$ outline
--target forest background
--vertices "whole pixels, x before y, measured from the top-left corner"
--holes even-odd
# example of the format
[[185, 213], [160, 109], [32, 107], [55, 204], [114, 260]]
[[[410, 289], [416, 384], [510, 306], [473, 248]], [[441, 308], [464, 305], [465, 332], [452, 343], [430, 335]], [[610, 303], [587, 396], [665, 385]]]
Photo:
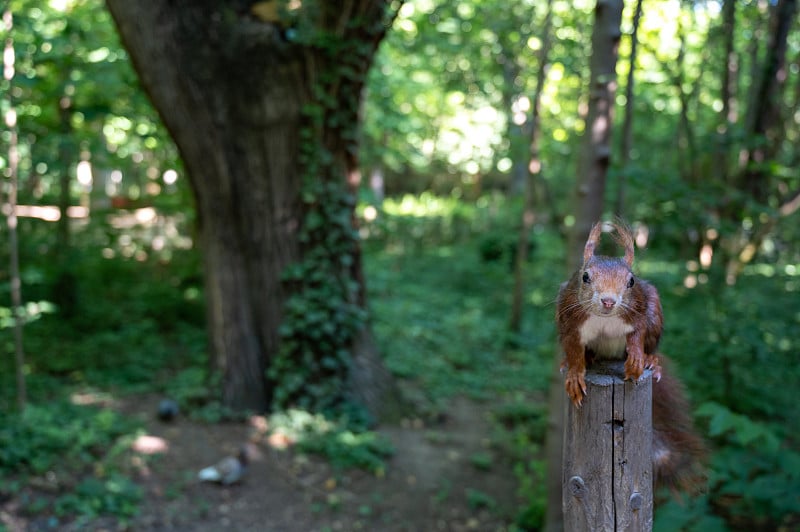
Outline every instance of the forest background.
[[[0, 528], [141, 526], [150, 501], [138, 464], [160, 462], [134, 446], [151, 426], [120, 405], [173, 397], [184, 417], [209, 431], [251, 419], [229, 394], [209, 340], [208, 266], [201, 255], [197, 188], [192, 187], [178, 149], [141, 86], [106, 5], [96, 0], [10, 1], [4, 23], [5, 67], [0, 103], [6, 126], [0, 138], [4, 219], [0, 255]], [[517, 484], [510, 506], [487, 489], [468, 492], [466, 508], [506, 529], [535, 530], [544, 526], [546, 504], [544, 443], [550, 380], [557, 353], [553, 323], [553, 304], [586, 209], [579, 203], [588, 170], [583, 159], [596, 14], [595, 2], [475, 1], [387, 3], [391, 25], [364, 80], [357, 201], [354, 205], [365, 279], [368, 318], [377, 350], [407, 403], [400, 427], [416, 416], [440, 439], [455, 401], [466, 398], [489, 416], [486, 449], [469, 455], [473, 469], [505, 471]], [[660, 288], [667, 323], [662, 345], [688, 389], [699, 427], [712, 447], [708, 490], [700, 497], [658, 505], [655, 524], [662, 529], [792, 530], [800, 524], [800, 471], [797, 349], [800, 342], [800, 250], [798, 246], [800, 99], [800, 41], [795, 1], [628, 2], [622, 14], [616, 76], [600, 82], [613, 85], [602, 192], [587, 198], [602, 216], [622, 215], [637, 230], [637, 273]], [[277, 384], [267, 419], [270, 432], [292, 440], [292, 453], [313, 453], [334, 467], [333, 479], [355, 466], [381, 479], [403, 451], [376, 430], [372, 411], [348, 403], [326, 404], [332, 381], [298, 372], [288, 356], [267, 371]], [[281, 333], [285, 346], [300, 341], [295, 331], [324, 330], [327, 315], [303, 300], [291, 299]], [[307, 28], [283, 24], [262, 2], [240, 2], [248, 19], [276, 24], [283, 40], [302, 39]], [[333, 484], [316, 513], [320, 530], [342, 509]], [[354, 501], [354, 522], [374, 520], [374, 501]], [[348, 354], [314, 361], [337, 376]], [[352, 105], [340, 94], [329, 106]], [[432, 497], [453, 497], [440, 488]]]

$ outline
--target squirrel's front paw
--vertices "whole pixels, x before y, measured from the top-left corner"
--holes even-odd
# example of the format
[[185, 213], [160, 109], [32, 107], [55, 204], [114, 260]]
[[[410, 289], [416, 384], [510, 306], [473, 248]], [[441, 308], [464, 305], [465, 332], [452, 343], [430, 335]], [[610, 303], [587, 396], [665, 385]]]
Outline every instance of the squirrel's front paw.
[[568, 370], [565, 380], [565, 388], [568, 395], [576, 407], [581, 407], [583, 397], [586, 393], [586, 386], [584, 378], [585, 371], [576, 371]]
[[629, 354], [625, 362], [625, 380], [631, 379], [629, 380], [637, 381], [643, 372], [645, 365], [645, 358], [643, 354], [637, 356]]
[[653, 374], [653, 378], [656, 383], [661, 380], [662, 373], [661, 372], [662, 369], [660, 365], [658, 356], [654, 355], [645, 355], [645, 368], [652, 370]]

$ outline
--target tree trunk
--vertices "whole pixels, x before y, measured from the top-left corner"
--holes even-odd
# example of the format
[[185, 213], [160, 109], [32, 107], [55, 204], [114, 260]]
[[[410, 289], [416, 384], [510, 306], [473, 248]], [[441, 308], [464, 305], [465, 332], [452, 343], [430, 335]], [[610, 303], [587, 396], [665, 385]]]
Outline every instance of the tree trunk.
[[[58, 242], [57, 240], [59, 262], [63, 263], [63, 258], [70, 246], [70, 225], [68, 211], [71, 202], [70, 193], [70, 169], [73, 165], [75, 158], [71, 147], [73, 130], [71, 122], [72, 106], [72, 101], [66, 90], [69, 82], [67, 80], [64, 84], [64, 89], [58, 103], [59, 135], [58, 161], [61, 168], [59, 179], [59, 196], [58, 205], [60, 213], [58, 224]], [[69, 72], [65, 76], [68, 80]]]
[[[741, 188], [747, 191], [750, 200], [761, 207], [768, 202], [772, 175], [768, 163], [775, 159], [784, 140], [782, 136], [785, 131], [782, 123], [781, 104], [786, 78], [786, 57], [789, 31], [795, 22], [797, 11], [797, 0], [779, 0], [771, 12], [769, 39], [765, 56], [751, 94], [745, 127], [749, 136], [748, 145], [740, 156], [742, 164], [738, 177]], [[800, 191], [794, 190], [778, 198], [780, 206], [764, 219], [760, 216], [752, 217], [758, 221], [754, 230], [733, 236], [727, 246], [729, 255], [726, 261], [726, 283], [731, 285], [735, 283], [744, 266], [754, 258], [763, 241], [781, 218], [796, 211], [795, 200]]]
[[[7, 95], [9, 106], [5, 113], [4, 122], [9, 131], [8, 152], [8, 168], [9, 182], [7, 188], [7, 199], [2, 204], [2, 210], [7, 217], [11, 303], [14, 325], [15, 364], [18, 406], [21, 412], [27, 407], [27, 391], [25, 373], [25, 357], [23, 339], [24, 310], [22, 306], [22, 299], [17, 228], [17, 199], [19, 158], [16, 108], [11, 100], [11, 90]], [[10, 84], [15, 74], [15, 56], [11, 33], [13, 26], [13, 15], [9, 9], [3, 12], [3, 27], [7, 36], [4, 49], [3, 62], [4, 77]]]
[[738, 58], [735, 47], [734, 33], [736, 28], [736, 0], [725, 0], [723, 4], [723, 23], [722, 28], [725, 47], [725, 59], [721, 89], [722, 108], [720, 113], [721, 123], [726, 134], [730, 125], [735, 123], [737, 119], [736, 98], [738, 84], [737, 80], [738, 66]]
[[[575, 223], [569, 233], [567, 252], [567, 269], [570, 274], [581, 266], [583, 245], [593, 223], [602, 217], [607, 169], [610, 161], [610, 140], [616, 78], [617, 49], [621, 33], [620, 27], [623, 4], [623, 0], [598, 0], [595, 10], [590, 69], [589, 100], [581, 155], [579, 160], [573, 209]], [[548, 501], [546, 530], [550, 532], [562, 530], [564, 525], [561, 503], [562, 484], [561, 479], [565, 396], [562, 378], [559, 371], [560, 364], [556, 363], [552, 374], [549, 395], [549, 416], [545, 450], [548, 467]]]
[[530, 233], [534, 220], [534, 208], [536, 201], [536, 185], [540, 175], [542, 165], [539, 152], [541, 101], [541, 97], [549, 68], [548, 59], [551, 37], [552, 15], [552, 1], [548, 0], [546, 7], [546, 12], [541, 32], [541, 47], [539, 51], [538, 66], [535, 89], [531, 99], [531, 114], [529, 120], [530, 137], [529, 141], [528, 162], [523, 183], [523, 205], [520, 229], [518, 236], [514, 261], [514, 287], [512, 295], [512, 302], [510, 324], [510, 332], [517, 333], [521, 332], [524, 291], [524, 268], [530, 245]]
[[634, 108], [634, 88], [638, 39], [637, 35], [642, 9], [642, 0], [637, 0], [636, 5], [631, 35], [631, 49], [629, 59], [629, 67], [625, 92], [625, 112], [622, 126], [621, 157], [615, 211], [618, 216], [623, 217], [625, 209], [625, 198], [626, 176], [629, 171], [630, 158], [632, 141], [632, 131]]
[[[267, 381], [265, 373], [279, 353], [281, 336], [278, 330], [286, 313], [285, 304], [293, 292], [304, 288], [288, 285], [281, 279], [288, 266], [298, 263], [308, 250], [300, 240], [309, 206], [301, 194], [306, 174], [314, 169], [313, 154], [303, 154], [303, 143], [320, 143], [330, 150], [326, 179], [336, 180], [345, 188], [355, 160], [354, 138], [344, 138], [329, 122], [313, 129], [306, 111], [312, 103], [318, 109], [346, 107], [356, 131], [361, 81], [382, 35], [362, 43], [369, 52], [363, 58], [360, 72], [336, 70], [336, 63], [324, 59], [321, 48], [291, 40], [290, 36], [317, 29], [333, 40], [353, 37], [344, 34], [358, 24], [371, 24], [384, 31], [386, 7], [381, 0], [354, 1], [335, 9], [317, 6], [290, 34], [289, 21], [249, 10], [238, 2], [175, 2], [108, 0], [108, 5], [142, 83], [179, 148], [195, 197], [205, 269], [207, 306], [212, 368], [222, 375], [222, 402], [229, 407], [262, 410], [269, 405], [278, 382]], [[348, 272], [363, 294], [359, 255], [354, 251]], [[386, 372], [372, 372], [372, 379], [355, 379], [355, 385], [383, 387], [375, 379], [389, 379]], [[349, 95], [333, 90], [321, 95], [318, 82], [321, 78], [327, 88], [355, 91]], [[351, 348], [369, 344], [354, 337], [349, 339]], [[374, 349], [351, 356], [375, 358]], [[352, 202], [345, 219], [352, 222]], [[322, 196], [316, 200], [322, 204], [330, 199]], [[320, 26], [311, 29], [304, 22]]]
[[70, 78], [72, 71], [71, 66], [66, 66], [61, 81], [61, 95], [57, 103], [59, 124], [58, 162], [60, 169], [58, 207], [60, 215], [57, 226], [57, 241], [54, 250], [54, 262], [57, 266], [57, 273], [52, 289], [51, 298], [57, 305], [61, 314], [66, 317], [74, 316], [77, 311], [77, 281], [70, 258], [71, 244], [71, 230], [69, 214], [69, 209], [71, 202], [71, 169], [75, 167], [77, 157], [72, 124], [73, 102], [70, 93], [71, 83]]
[[581, 154], [578, 163], [578, 179], [576, 183], [573, 210], [576, 222], [570, 234], [568, 250], [570, 269], [578, 268], [580, 262], [581, 250], [592, 224], [602, 216], [604, 203], [606, 177], [611, 155], [610, 140], [615, 91], [617, 87], [616, 62], [621, 32], [620, 28], [623, 0], [598, 0], [595, 9], [595, 19], [592, 37], [592, 54], [590, 62], [589, 100]]
[[794, 23], [797, 7], [796, 0], [779, 0], [772, 12], [767, 49], [760, 74], [756, 79], [756, 88], [748, 109], [748, 122], [746, 126], [747, 133], [751, 135], [750, 146], [745, 152], [743, 162], [743, 186], [757, 202], [763, 203], [766, 199], [768, 184], [763, 165], [777, 153], [780, 141], [773, 136], [779, 130], [780, 112], [780, 95], [787, 76], [784, 71], [789, 30]]
[[738, 58], [735, 47], [734, 35], [736, 19], [736, 2], [732, 0], [723, 1], [722, 13], [723, 17], [721, 31], [725, 51], [720, 88], [720, 98], [722, 102], [722, 107], [720, 111], [718, 131], [720, 135], [717, 141], [715, 157], [721, 182], [729, 184], [729, 154], [731, 137], [730, 127], [736, 123], [737, 117], [735, 96], [737, 92], [738, 82], [737, 76], [738, 68]]

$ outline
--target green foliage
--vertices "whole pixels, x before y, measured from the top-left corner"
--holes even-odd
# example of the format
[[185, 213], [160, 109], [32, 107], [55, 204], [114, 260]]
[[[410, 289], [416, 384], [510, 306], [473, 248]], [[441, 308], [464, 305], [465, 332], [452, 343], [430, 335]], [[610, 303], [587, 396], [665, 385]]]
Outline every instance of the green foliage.
[[545, 463], [538, 458], [544, 445], [545, 434], [547, 423], [547, 412], [543, 403], [523, 396], [518, 396], [494, 409], [492, 415], [499, 429], [497, 440], [508, 455], [512, 457], [514, 475], [517, 479], [519, 493], [527, 503], [516, 516], [515, 525], [522, 530], [541, 530], [545, 518], [547, 495], [546, 490]]
[[359, 468], [381, 475], [385, 469], [384, 460], [395, 453], [391, 443], [375, 432], [366, 430], [357, 423], [345, 418], [332, 418], [302, 410], [293, 409], [276, 413], [270, 417], [271, 430], [278, 430], [298, 443], [298, 447], [301, 451], [322, 455], [335, 467], [340, 469]]
[[[386, 363], [395, 374], [414, 380], [433, 398], [447, 396], [464, 389], [477, 398], [514, 389], [542, 390], [546, 387], [551, 348], [547, 345], [552, 333], [549, 304], [555, 294], [542, 282], [531, 298], [535, 301], [523, 340], [517, 349], [505, 349], [507, 314], [512, 280], [506, 264], [483, 262], [473, 242], [463, 243], [446, 233], [442, 235], [439, 224], [435, 225], [421, 216], [406, 215], [394, 226], [399, 228], [408, 224], [408, 231], [398, 230], [386, 237], [389, 253], [365, 257], [374, 314], [373, 328], [383, 347]], [[490, 221], [481, 219], [490, 211], [503, 208], [488, 201], [483, 213], [477, 208], [474, 218], [463, 218], [461, 231], [468, 237], [471, 224], [479, 228]], [[388, 225], [396, 223], [389, 215], [387, 220], [375, 223]], [[407, 282], [411, 274], [415, 282]]]
[[516, 515], [515, 523], [521, 530], [541, 530], [544, 524], [547, 509], [546, 476], [546, 464], [541, 460], [518, 461], [515, 465], [514, 471], [520, 483], [520, 492], [529, 503]]
[[36, 514], [48, 511], [58, 518], [78, 518], [78, 523], [102, 515], [112, 515], [123, 520], [136, 515], [143, 491], [127, 477], [123, 458], [136, 431], [136, 424], [112, 410], [61, 402], [42, 405], [30, 405], [22, 414], [0, 412], [0, 465], [1, 493], [15, 484], [10, 479], [33, 476], [56, 479], [77, 479], [74, 489], [51, 500], [42, 496], [26, 499], [26, 511]]
[[131, 480], [124, 476], [115, 474], [103, 479], [91, 477], [83, 480], [76, 487], [74, 492], [60, 497], [55, 501], [55, 516], [69, 516], [76, 515], [80, 516], [78, 522], [85, 522], [92, 518], [104, 515], [113, 515], [124, 519], [133, 517], [139, 513], [139, 505], [143, 497], [143, 490]]
[[480, 470], [487, 471], [491, 469], [494, 460], [492, 454], [485, 452], [480, 452], [470, 455], [470, 462], [475, 468]]
[[[543, 463], [539, 458], [547, 419], [543, 401], [554, 352], [553, 301], [561, 279], [562, 238], [551, 229], [538, 226], [533, 233], [539, 247], [526, 269], [529, 285], [524, 329], [517, 347], [509, 348], [504, 339], [511, 282], [506, 263], [481, 260], [481, 235], [513, 233], [517, 209], [501, 197], [492, 194], [476, 202], [428, 194], [389, 201], [362, 228], [373, 328], [390, 368], [438, 410], [453, 396], [466, 395], [491, 402], [493, 449], [470, 457], [474, 467], [493, 467], [509, 456], [527, 507], [520, 509], [515, 527], [535, 531], [544, 518]], [[156, 259], [103, 258], [102, 247], [115, 248], [119, 233], [109, 227], [87, 230], [73, 258], [78, 278], [76, 315], [66, 318], [58, 308], [26, 326], [33, 406], [27, 422], [10, 413], [3, 414], [0, 432], [3, 486], [24, 486], [24, 476], [46, 474], [60, 458], [71, 470], [83, 471], [98, 460], [111, 469], [104, 476], [81, 476], [75, 485], [81, 499], [39, 500], [40, 512], [57, 506], [65, 514], [108, 512], [129, 517], [137, 498], [135, 487], [124, 482], [125, 472], [107, 452], [120, 453], [120, 444], [135, 428], [113, 413], [63, 402], [75, 390], [169, 392], [189, 415], [210, 422], [229, 417], [216, 403], [214, 378], [206, 373], [202, 289], [196, 276], [197, 258], [193, 252], [175, 251], [168, 266]], [[796, 270], [778, 262], [747, 269], [734, 291], [706, 285], [686, 289], [684, 263], [661, 260], [674, 254], [668, 247], [652, 249], [637, 260], [638, 273], [655, 283], [662, 295], [668, 328], [662, 346], [690, 390], [700, 423], [713, 448], [709, 494], [679, 504], [667, 502], [657, 508], [656, 517], [660, 529], [776, 528], [793, 521], [799, 502], [786, 493], [798, 493], [796, 438], [791, 429], [797, 416], [792, 389], [784, 385], [799, 378], [792, 357], [798, 346], [800, 317], [793, 311], [798, 285]], [[269, 425], [285, 431], [306, 452], [318, 454], [338, 467], [358, 467], [381, 474], [392, 448], [368, 429], [372, 421], [356, 408], [341, 417], [346, 402], [324, 413], [293, 409], [271, 419]], [[38, 224], [25, 223], [25, 288], [34, 300], [46, 300], [54, 273], [41, 256], [38, 243], [49, 241]], [[313, 305], [328, 304], [322, 282], [309, 270], [298, 270], [296, 282], [319, 283]], [[11, 371], [2, 371], [5, 405], [12, 405]], [[116, 499], [104, 502], [99, 489], [111, 481], [118, 491], [102, 488]], [[10, 346], [3, 344], [2, 364], [10, 364]], [[301, 324], [315, 306], [295, 315]]]
[[730, 529], [722, 518], [714, 514], [707, 493], [696, 497], [682, 497], [678, 500], [670, 499], [658, 506], [655, 515], [653, 530], [657, 532], [669, 532], [675, 530], [680, 530], [690, 532], [724, 532]]
[[774, 529], [800, 516], [800, 499], [785, 494], [799, 493], [800, 477], [797, 473], [797, 437], [793, 430], [798, 414], [794, 392], [787, 383], [799, 381], [800, 374], [794, 362], [800, 325], [800, 315], [793, 311], [796, 292], [793, 275], [794, 269], [764, 264], [746, 271], [735, 288], [709, 283], [688, 291], [682, 284], [683, 267], [654, 263], [642, 265], [643, 275], [656, 283], [662, 295], [666, 324], [662, 350], [674, 360], [674, 369], [686, 383], [697, 409], [698, 424], [714, 447], [710, 464], [709, 492], [704, 496], [686, 501], [681, 506], [671, 501], [658, 509], [656, 514], [658, 529], [684, 528], [688, 530], [723, 529]]
[[466, 490], [467, 501], [470, 508], [474, 510], [483, 509], [491, 509], [495, 508], [497, 504], [494, 498], [482, 491], [470, 488]]
[[[177, 152], [144, 93], [140, 90], [126, 53], [120, 43], [109, 14], [101, 3], [94, 0], [79, 0], [57, 3], [10, 0], [15, 25], [11, 34], [16, 54], [16, 75], [12, 81], [0, 80], [0, 92], [12, 99], [17, 109], [20, 135], [20, 174], [30, 178], [20, 188], [20, 201], [30, 204], [56, 204], [60, 189], [59, 178], [64, 173], [71, 177], [70, 189], [74, 196], [87, 190], [76, 181], [75, 166], [80, 159], [90, 159], [95, 168], [95, 180], [106, 169], [122, 170], [121, 179], [107, 190], [115, 195], [138, 198], [151, 195], [144, 182], [177, 165]], [[106, 182], [99, 179], [94, 190], [105, 192]], [[6, 153], [0, 154], [0, 167], [4, 166]], [[5, 96], [0, 104], [4, 109], [7, 102]]]
[[43, 406], [33, 405], [27, 408], [23, 414], [0, 412], [0, 469], [6, 472], [25, 472], [35, 474], [42, 474], [52, 469], [59, 469], [77, 464], [87, 466], [101, 461], [119, 439], [133, 431], [136, 426], [112, 410], [80, 406], [63, 402]]
[[321, 411], [342, 404], [347, 389], [346, 381], [352, 355], [351, 350], [358, 334], [365, 324], [366, 315], [362, 303], [358, 239], [354, 226], [355, 199], [347, 184], [350, 160], [357, 152], [358, 113], [360, 93], [373, 52], [371, 40], [379, 41], [379, 33], [383, 31], [383, 20], [373, 21], [371, 26], [361, 16], [348, 20], [348, 28], [358, 35], [348, 38], [341, 32], [319, 28], [306, 32], [300, 25], [296, 38], [317, 52], [322, 64], [311, 83], [312, 100], [302, 109], [305, 123], [301, 133], [300, 157], [302, 168], [300, 197], [304, 212], [298, 237], [302, 258], [283, 272], [283, 284], [287, 294], [280, 331], [280, 349], [267, 373], [276, 384], [273, 395], [273, 405], [278, 408], [298, 407]]
[[[351, 272], [355, 262], [355, 237], [350, 214], [353, 208], [351, 196], [337, 184], [323, 182], [305, 185], [309, 210], [300, 240], [308, 247], [302, 261], [289, 267], [284, 273], [283, 282], [290, 294], [285, 305], [285, 313], [280, 330], [281, 350], [269, 370], [269, 375], [277, 384], [273, 400], [277, 407], [295, 406], [317, 410], [328, 409], [342, 402], [351, 355], [350, 350], [355, 336], [364, 324], [365, 313], [358, 303], [359, 287]], [[325, 201], [318, 201], [315, 189]]]
[[[664, 334], [663, 351], [677, 360], [678, 368], [690, 387], [696, 402], [713, 401], [728, 406], [735, 405], [735, 411], [753, 419], [762, 419], [791, 424], [798, 412], [793, 392], [785, 384], [800, 379], [800, 371], [794, 362], [795, 354], [799, 348], [800, 316], [791, 311], [796, 297], [794, 276], [785, 274], [785, 269], [766, 266], [759, 271], [751, 270], [744, 274], [735, 288], [708, 284], [688, 292], [680, 286], [680, 279], [668, 276], [661, 288], [669, 334]], [[780, 368], [780, 371], [761, 371], [765, 367]]]
[[[309, 19], [300, 16], [293, 39], [343, 59], [340, 70], [319, 74], [303, 137], [302, 261], [286, 269], [284, 280], [287, 293], [281, 352], [269, 376], [278, 383], [276, 403], [321, 411], [342, 410], [351, 341], [367, 320], [353, 276], [356, 257], [352, 194], [332, 178], [341, 175], [341, 152], [353, 154], [356, 140], [363, 140], [363, 174], [380, 169], [392, 198], [374, 205], [375, 218], [360, 208], [372, 323], [389, 368], [438, 407], [457, 394], [495, 401], [496, 442], [513, 457], [521, 492], [531, 504], [517, 518], [520, 529], [539, 529], [544, 515], [542, 463], [536, 459], [547, 422], [541, 406], [553, 357], [552, 302], [563, 275], [563, 238], [555, 227], [536, 225], [537, 248], [526, 268], [526, 318], [523, 332], [510, 349], [505, 328], [511, 283], [506, 260], [516, 235], [519, 206], [490, 190], [507, 188], [514, 162], [528, 162], [523, 113], [535, 75], [544, 3], [531, 0], [442, 2], [407, 0], [367, 79], [364, 132], [355, 133], [358, 90], [338, 95], [332, 86], [337, 79], [362, 82], [365, 50], [314, 31]], [[170, 392], [191, 415], [211, 422], [230, 416], [215, 399], [216, 379], [205, 370], [204, 308], [198, 255], [178, 245], [191, 219], [191, 197], [182, 180], [172, 187], [158, 179], [165, 169], [178, 168], [177, 153], [138, 85], [106, 11], [97, 1], [12, 2], [17, 73], [12, 83], [0, 79], [0, 111], [14, 104], [19, 114], [22, 202], [38, 206], [56, 202], [63, 172], [74, 178], [76, 160], [89, 156], [96, 171], [91, 192], [72, 179], [72, 193], [92, 202], [92, 221], [78, 233], [65, 266], [51, 259], [57, 244], [53, 223], [20, 219], [29, 385], [34, 406], [21, 417], [7, 412], [13, 402], [11, 335], [0, 335], [0, 490], [21, 486], [23, 476], [45, 474], [61, 461], [77, 471], [86, 468], [131, 430], [114, 415], [64, 402], [75, 390]], [[756, 236], [797, 187], [795, 97], [790, 89], [778, 97], [786, 111], [785, 136], [764, 164], [767, 197], [757, 201], [720, 170], [737, 168], [741, 151], [764, 140], [750, 138], [743, 124], [763, 56], [770, 2], [737, 3], [737, 124], [726, 125], [719, 115], [721, 70], [728, 65], [716, 4], [654, 4], [642, 17], [634, 105], [618, 95], [618, 109], [634, 113], [633, 150], [628, 168], [611, 167], [609, 197], [624, 175], [630, 220], [646, 222], [653, 245], [637, 258], [637, 268], [661, 290], [667, 324], [662, 346], [690, 391], [703, 429], [713, 445], [709, 493], [677, 504], [669, 501], [656, 510], [657, 527], [664, 530], [791, 529], [798, 520], [798, 410], [794, 384], [800, 380], [796, 357], [800, 344], [798, 225], [790, 217], [772, 227], [758, 247], [760, 261], [745, 269], [736, 287], [722, 286], [723, 262], [737, 243]], [[593, 1], [554, 2], [554, 40], [541, 117], [542, 189], [537, 219], [558, 220], [566, 211], [580, 134]], [[338, 464], [379, 470], [389, 451], [366, 430], [369, 419], [293, 415], [306, 436], [304, 446]], [[62, 513], [133, 515], [138, 489], [116, 473], [79, 480], [74, 493], [56, 503]], [[181, 220], [175, 239], [150, 227], [121, 229], [97, 220], [115, 212], [96, 209], [111, 195], [122, 195]], [[0, 251], [0, 333], [9, 325], [7, 249]], [[697, 247], [708, 238], [715, 247], [714, 263], [707, 272], [696, 263]], [[344, 138], [344, 146], [331, 146], [323, 130]], [[786, 86], [796, 86], [798, 71], [787, 68]], [[788, 50], [798, 50], [800, 32], [790, 33]], [[629, 40], [620, 40], [622, 74]], [[485, 467], [488, 457], [475, 454], [473, 465]], [[119, 169], [120, 183], [102, 177]], [[687, 289], [690, 276], [700, 284]]]
[[782, 523], [800, 517], [800, 453], [783, 441], [780, 432], [766, 423], [758, 422], [717, 403], [709, 402], [701, 405], [696, 414], [708, 420], [709, 436], [722, 444], [714, 456], [711, 467], [710, 489], [722, 511], [732, 523], [750, 523], [761, 528], [779, 527]]
[[374, 432], [355, 433], [349, 430], [335, 430], [315, 434], [309, 437], [303, 438], [300, 443], [300, 449], [306, 452], [319, 454], [325, 457], [333, 466], [341, 469], [346, 468], [359, 468], [379, 474], [386, 469], [384, 460], [395, 452], [393, 446]]

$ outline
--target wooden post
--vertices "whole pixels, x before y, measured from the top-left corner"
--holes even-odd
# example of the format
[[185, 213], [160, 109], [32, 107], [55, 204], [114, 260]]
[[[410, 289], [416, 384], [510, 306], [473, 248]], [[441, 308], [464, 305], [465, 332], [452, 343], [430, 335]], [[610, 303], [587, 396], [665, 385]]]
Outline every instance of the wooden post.
[[587, 395], [579, 409], [567, 400], [565, 421], [562, 498], [565, 531], [651, 531], [653, 522], [652, 417], [652, 372], [647, 370], [636, 383], [623, 380], [623, 362], [594, 363], [586, 374]]

